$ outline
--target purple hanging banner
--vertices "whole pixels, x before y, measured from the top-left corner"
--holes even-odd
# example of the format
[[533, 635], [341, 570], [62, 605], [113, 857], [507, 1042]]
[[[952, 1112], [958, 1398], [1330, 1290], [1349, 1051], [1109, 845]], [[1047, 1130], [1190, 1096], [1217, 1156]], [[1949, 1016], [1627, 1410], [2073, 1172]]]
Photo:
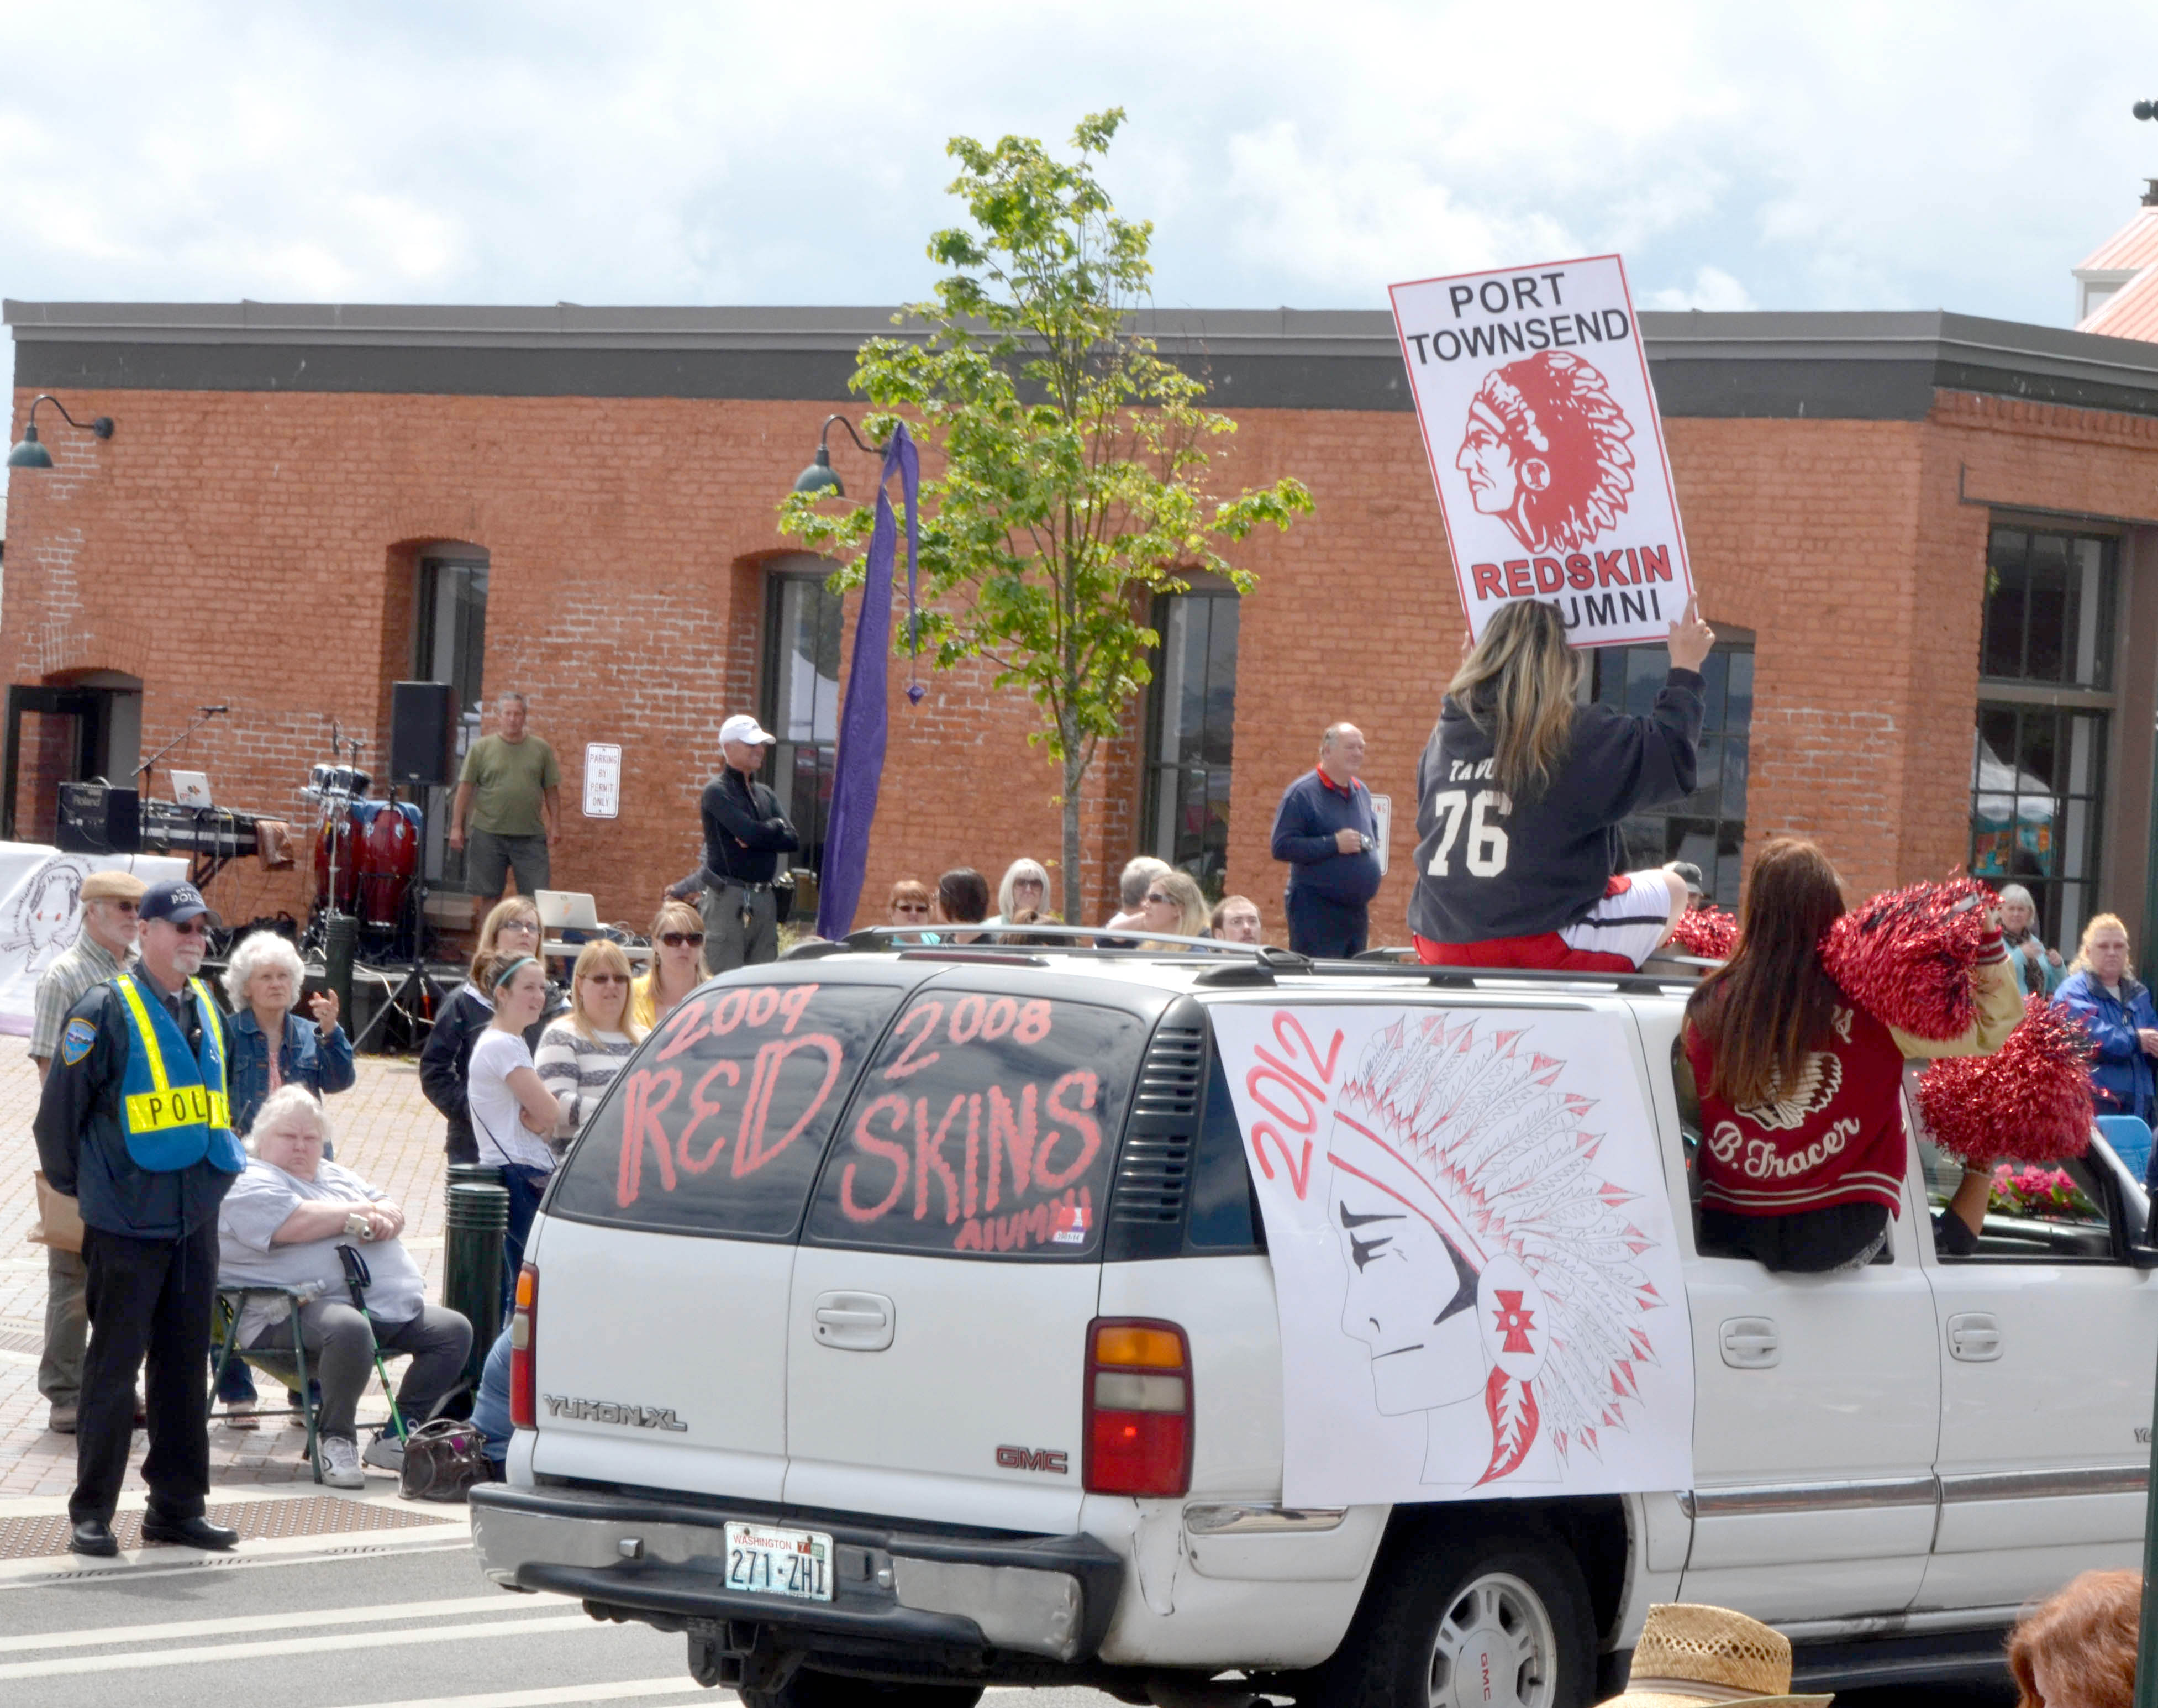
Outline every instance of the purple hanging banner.
[[[901, 423], [886, 445], [873, 529], [865, 560], [864, 592], [839, 732], [832, 801], [818, 882], [818, 936], [836, 941], [851, 931], [864, 880], [888, 739], [887, 683], [898, 526], [886, 488], [895, 472], [899, 476], [906, 512], [911, 636], [914, 632], [918, 549], [917, 501], [919, 473], [917, 449]], [[918, 690], [910, 686], [910, 698], [919, 699]]]

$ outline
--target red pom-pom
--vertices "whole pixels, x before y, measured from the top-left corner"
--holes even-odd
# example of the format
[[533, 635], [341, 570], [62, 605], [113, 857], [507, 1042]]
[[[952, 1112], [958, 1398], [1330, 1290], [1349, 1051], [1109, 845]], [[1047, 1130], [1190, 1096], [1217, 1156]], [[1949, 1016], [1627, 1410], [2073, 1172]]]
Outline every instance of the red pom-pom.
[[2093, 1123], [2090, 1074], [2091, 1046], [2083, 1029], [2068, 1011], [2034, 993], [2026, 999], [2025, 1017], [1996, 1053], [1990, 1057], [1954, 1058], [1933, 1063], [1920, 1077], [1918, 1096], [1921, 1112], [1937, 1146], [1964, 1162], [1983, 1165], [2001, 1156], [2034, 1164], [2084, 1155]]
[[1820, 947], [1822, 963], [1835, 983], [1869, 1013], [1916, 1036], [1933, 1040], [1952, 1039], [1969, 1029], [1975, 1016], [1969, 974], [1995, 931], [1985, 919], [1993, 893], [1976, 880], [1963, 878], [1946, 882], [1916, 884], [1876, 896], [1831, 925]]
[[1684, 913], [1671, 933], [1670, 942], [1688, 954], [1727, 962], [1738, 942], [1738, 923], [1734, 914], [1710, 904]]

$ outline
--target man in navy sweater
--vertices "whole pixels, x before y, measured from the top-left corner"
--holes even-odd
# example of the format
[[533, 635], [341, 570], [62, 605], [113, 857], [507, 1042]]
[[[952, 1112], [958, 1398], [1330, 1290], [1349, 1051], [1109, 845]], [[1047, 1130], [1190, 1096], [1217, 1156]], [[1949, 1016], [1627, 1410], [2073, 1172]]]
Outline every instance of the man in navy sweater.
[[1272, 856], [1290, 865], [1285, 905], [1292, 950], [1307, 956], [1348, 958], [1367, 946], [1367, 906], [1380, 885], [1381, 872], [1375, 842], [1376, 826], [1370, 792], [1357, 777], [1366, 751], [1361, 730], [1345, 722], [1329, 725], [1322, 737], [1317, 767], [1290, 784], [1282, 797], [1272, 832]]

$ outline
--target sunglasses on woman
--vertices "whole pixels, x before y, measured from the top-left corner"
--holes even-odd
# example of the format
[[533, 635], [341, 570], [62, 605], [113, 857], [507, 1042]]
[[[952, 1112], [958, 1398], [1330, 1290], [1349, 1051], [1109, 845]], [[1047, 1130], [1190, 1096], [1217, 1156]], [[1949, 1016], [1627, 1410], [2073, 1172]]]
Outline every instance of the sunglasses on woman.
[[585, 976], [581, 982], [591, 984], [627, 985], [631, 982], [629, 975], [617, 972], [598, 972]]
[[901, 902], [893, 905], [891, 911], [896, 913], [927, 916], [931, 910], [927, 903]]
[[660, 941], [665, 947], [676, 948], [689, 946], [700, 946], [706, 939], [704, 932], [685, 932], [674, 931], [661, 934]]
[[1175, 905], [1172, 898], [1159, 892], [1149, 892], [1144, 899], [1146, 905]]

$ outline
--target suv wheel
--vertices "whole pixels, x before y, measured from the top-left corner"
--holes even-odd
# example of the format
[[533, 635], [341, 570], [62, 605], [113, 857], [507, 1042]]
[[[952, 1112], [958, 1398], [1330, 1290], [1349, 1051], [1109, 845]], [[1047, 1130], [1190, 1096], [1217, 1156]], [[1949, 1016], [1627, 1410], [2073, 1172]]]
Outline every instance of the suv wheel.
[[737, 1692], [745, 1708], [975, 1708], [983, 1694], [983, 1686], [896, 1683], [851, 1678], [801, 1667], [777, 1691], [743, 1688]]
[[1373, 1587], [1340, 1651], [1313, 1675], [1298, 1700], [1322, 1708], [1581, 1708], [1593, 1697], [1594, 1631], [1587, 1585], [1570, 1554], [1546, 1535], [1517, 1533], [1452, 1536], [1436, 1547], [1389, 1548], [1375, 1567]]

